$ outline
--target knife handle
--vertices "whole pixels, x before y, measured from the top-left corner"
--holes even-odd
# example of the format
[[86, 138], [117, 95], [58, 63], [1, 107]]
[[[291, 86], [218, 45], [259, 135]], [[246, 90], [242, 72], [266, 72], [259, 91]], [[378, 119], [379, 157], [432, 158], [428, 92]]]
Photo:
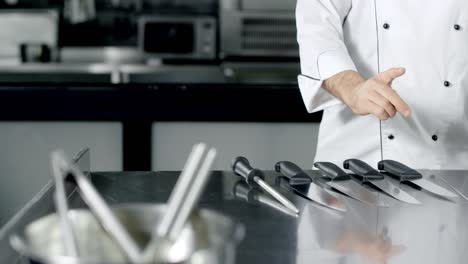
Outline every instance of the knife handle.
[[312, 181], [312, 177], [311, 177], [304, 172], [301, 168], [292, 162], [286, 161], [280, 161], [275, 164], [275, 171], [279, 172], [283, 175], [289, 179], [289, 184], [294, 186], [295, 185], [299, 185], [310, 184]]
[[415, 180], [423, 178], [423, 176], [417, 171], [403, 164], [393, 160], [383, 160], [378, 163], [378, 166], [379, 170], [383, 171], [390, 176], [398, 179], [401, 181], [408, 181]]
[[314, 165], [317, 168], [321, 171], [328, 177], [332, 179], [332, 181], [337, 181], [348, 180], [352, 178], [344, 171], [336, 165], [330, 162], [315, 162]]
[[234, 185], [233, 192], [234, 197], [245, 200], [245, 201], [250, 202], [254, 201], [255, 192], [253, 188], [246, 183], [245, 181], [240, 180]]
[[247, 158], [240, 156], [235, 158], [232, 162], [232, 169], [236, 175], [241, 177], [250, 185], [255, 187], [255, 183], [254, 178], [257, 177], [261, 178], [263, 181], [264, 177], [264, 176], [262, 172], [258, 169], [253, 168]]
[[356, 159], [349, 159], [344, 161], [343, 166], [346, 169], [350, 170], [355, 174], [359, 177], [358, 178], [364, 181], [380, 180], [384, 179], [384, 175], [383, 175], [378, 171], [363, 161]]

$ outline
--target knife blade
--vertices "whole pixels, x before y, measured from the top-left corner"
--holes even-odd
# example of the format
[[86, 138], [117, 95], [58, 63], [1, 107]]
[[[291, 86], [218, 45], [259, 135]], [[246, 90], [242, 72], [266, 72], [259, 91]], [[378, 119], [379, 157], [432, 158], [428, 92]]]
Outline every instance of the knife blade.
[[346, 212], [347, 208], [345, 204], [342, 200], [323, 189], [316, 184], [312, 182], [310, 184], [298, 185], [293, 186], [289, 183], [289, 179], [284, 176], [278, 176], [276, 179], [276, 184], [281, 187], [286, 189], [307, 200], [327, 208], [342, 212]]
[[365, 187], [352, 180], [351, 176], [349, 175], [336, 165], [330, 162], [315, 162], [314, 165], [317, 168], [325, 175], [331, 179], [326, 184], [339, 191], [355, 199], [368, 204], [377, 206], [386, 207], [390, 206], [383, 200], [379, 199], [378, 195], [365, 188]]
[[468, 179], [467, 175], [463, 172], [461, 173], [458, 171], [446, 171], [443, 175], [439, 175], [439, 179], [446, 184], [464, 199], [468, 201], [468, 195], [466, 191], [467, 183], [468, 183], [467, 179]]
[[393, 184], [385, 180], [384, 175], [366, 163], [360, 160], [356, 159], [349, 159], [344, 161], [343, 167], [351, 171], [356, 174], [356, 177], [364, 183], [368, 183], [376, 187], [387, 194], [396, 199], [403, 202], [411, 204], [422, 204], [421, 202], [403, 190], [399, 188]]
[[401, 182], [410, 182], [428, 191], [437, 195], [455, 198], [457, 195], [449, 190], [438, 185], [428, 180], [423, 178], [422, 174], [415, 170], [399, 162], [392, 160], [383, 160], [378, 163], [378, 169], [391, 177], [395, 178]]
[[[286, 181], [285, 187], [301, 196], [324, 206], [330, 208], [340, 211], [348, 211], [343, 201], [337, 197], [331, 194], [325, 190], [319, 185], [314, 181], [314, 177], [307, 174], [298, 166], [291, 162], [283, 161], [276, 163], [275, 168], [276, 171], [281, 173], [284, 176], [277, 178], [281, 181]], [[308, 184], [296, 185], [291, 184], [291, 179], [298, 177], [299, 174], [301, 178], [309, 177], [310, 181]]]

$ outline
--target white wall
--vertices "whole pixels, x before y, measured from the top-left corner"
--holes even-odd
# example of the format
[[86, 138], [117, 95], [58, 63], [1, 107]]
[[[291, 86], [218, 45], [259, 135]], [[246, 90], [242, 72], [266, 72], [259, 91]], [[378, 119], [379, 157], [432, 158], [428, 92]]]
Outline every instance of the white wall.
[[193, 144], [203, 141], [217, 148], [219, 154], [215, 169], [220, 170], [229, 170], [231, 161], [235, 157], [241, 155], [246, 156], [256, 168], [273, 170], [275, 162], [282, 160], [290, 160], [305, 168], [311, 168], [316, 148], [319, 124], [287, 123], [288, 124], [266, 123], [209, 123], [189, 122], [185, 123], [179, 122], [159, 122], [153, 124], [152, 147], [153, 151], [152, 164], [152, 170], [181, 170]]
[[122, 128], [120, 123], [66, 122], [0, 122], [0, 145], [1, 149], [0, 160], [0, 227], [6, 221], [41, 189], [52, 177], [49, 172], [49, 154], [51, 150], [58, 148], [64, 149], [71, 159], [80, 149], [87, 146], [91, 148], [91, 170], [96, 171], [112, 170], [117, 171], [122, 170]]

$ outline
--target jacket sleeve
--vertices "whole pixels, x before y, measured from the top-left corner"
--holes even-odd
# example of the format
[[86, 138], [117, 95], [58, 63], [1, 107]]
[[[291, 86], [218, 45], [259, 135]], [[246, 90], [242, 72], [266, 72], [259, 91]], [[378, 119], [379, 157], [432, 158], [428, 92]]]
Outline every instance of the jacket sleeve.
[[343, 25], [346, 18], [351, 9], [351, 0], [297, 0], [296, 13], [297, 35], [300, 50], [301, 70], [302, 74], [298, 76], [299, 87], [306, 107], [308, 112], [316, 112], [341, 103], [341, 101], [333, 96], [321, 87], [324, 81], [336, 74], [346, 70], [357, 70], [346, 48], [343, 37]]

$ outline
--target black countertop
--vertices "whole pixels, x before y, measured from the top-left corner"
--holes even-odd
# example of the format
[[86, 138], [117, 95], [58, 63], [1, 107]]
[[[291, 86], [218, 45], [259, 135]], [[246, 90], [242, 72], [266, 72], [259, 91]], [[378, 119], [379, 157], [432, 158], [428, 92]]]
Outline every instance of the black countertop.
[[253, 122], [320, 122], [322, 113], [308, 114], [305, 108], [297, 85], [289, 84], [282, 85], [268, 84], [205, 84], [169, 83], [133, 84], [64, 83], [18, 83], [12, 84], [0, 83], [0, 120], [44, 120], [115, 121], [128, 120], [167, 121], [230, 121]]
[[[234, 188], [244, 188], [237, 178], [229, 172], [214, 172], [200, 202], [200, 207], [213, 209], [223, 213], [243, 223], [246, 228], [246, 236], [237, 251], [237, 263], [372, 263], [466, 263], [465, 251], [468, 246], [468, 226], [466, 222], [468, 215], [468, 202], [460, 198], [448, 200], [433, 196], [408, 186], [400, 186], [425, 204], [419, 206], [403, 204], [390, 199], [390, 208], [376, 208], [343, 196], [349, 210], [345, 213], [337, 212], [312, 203], [281, 189], [301, 210], [299, 217], [295, 217], [276, 204], [272, 203], [270, 197], [259, 192], [242, 197], [234, 197]], [[157, 203], [166, 201], [177, 179], [178, 172], [98, 172], [92, 174], [93, 183], [110, 204], [141, 202]], [[7, 241], [9, 234], [19, 229], [32, 220], [53, 211], [50, 195], [52, 187], [48, 187], [6, 226], [0, 232], [0, 263], [13, 263], [18, 256], [9, 248]], [[458, 171], [426, 171], [424, 175], [434, 174], [443, 177], [448, 181], [457, 182], [457, 186], [464, 186], [468, 177], [468, 172]], [[73, 207], [83, 207], [83, 203], [75, 191], [70, 199]], [[266, 180], [274, 185], [276, 173], [268, 171]]]

